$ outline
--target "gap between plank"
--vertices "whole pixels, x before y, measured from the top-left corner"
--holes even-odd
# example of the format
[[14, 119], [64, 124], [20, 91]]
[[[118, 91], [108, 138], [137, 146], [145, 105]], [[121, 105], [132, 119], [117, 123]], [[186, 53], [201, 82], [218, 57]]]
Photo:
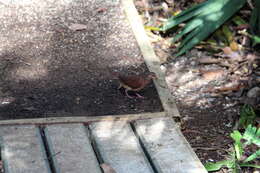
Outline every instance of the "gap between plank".
[[38, 127], [40, 132], [40, 133], [44, 149], [46, 156], [45, 160], [48, 162], [51, 173], [57, 173], [55, 168], [54, 163], [53, 157], [55, 157], [58, 153], [57, 154], [53, 154], [52, 156], [50, 149], [50, 148], [48, 144], [46, 135], [44, 130], [45, 128], [44, 126], [40, 126]]
[[[85, 126], [87, 133], [88, 131], [87, 136], [89, 139], [94, 152], [96, 156], [97, 160], [99, 164], [99, 166], [103, 163], [105, 163], [104, 160], [101, 155], [99, 150], [97, 146], [97, 144], [92, 133], [91, 129], [88, 127], [90, 126], [84, 125], [84, 128]], [[102, 169], [100, 166], [101, 170], [102, 170]]]
[[4, 164], [2, 158], [2, 148], [0, 143], [0, 173], [4, 173]]
[[154, 172], [155, 173], [159, 173], [156, 167], [153, 162], [151, 157], [145, 147], [144, 143], [142, 142], [140, 137], [136, 131], [136, 129], [133, 123], [135, 122], [130, 122], [130, 124], [129, 122], [130, 126], [132, 129], [134, 133], [136, 138], [137, 138], [142, 150], [143, 150], [143, 152], [145, 156], [149, 162], [149, 163], [151, 166]]

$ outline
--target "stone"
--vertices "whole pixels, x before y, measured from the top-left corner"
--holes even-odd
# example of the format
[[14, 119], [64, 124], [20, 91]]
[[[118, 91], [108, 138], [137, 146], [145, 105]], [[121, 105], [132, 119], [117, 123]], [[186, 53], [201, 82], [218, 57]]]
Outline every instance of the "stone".
[[247, 97], [251, 98], [255, 98], [260, 96], [260, 88], [258, 87], [254, 87], [248, 91], [247, 96]]

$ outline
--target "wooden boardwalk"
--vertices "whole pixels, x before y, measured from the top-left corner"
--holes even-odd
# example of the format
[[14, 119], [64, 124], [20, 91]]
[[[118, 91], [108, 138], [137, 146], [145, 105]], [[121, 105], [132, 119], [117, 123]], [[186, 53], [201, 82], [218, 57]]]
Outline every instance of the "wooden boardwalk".
[[164, 113], [158, 113], [152, 118], [143, 118], [143, 116], [127, 116], [120, 119], [116, 117], [104, 119], [98, 117], [93, 121], [88, 121], [78, 120], [79, 122], [69, 120], [65, 121], [56, 119], [43, 121], [44, 120], [33, 120], [37, 122], [27, 120], [4, 121], [0, 123], [0, 142], [1, 160], [4, 166], [4, 173], [101, 173], [100, 164], [105, 163], [111, 166], [118, 173], [202, 173], [206, 172], [194, 153], [175, 125], [174, 121], [170, 117], [160, 116]]
[[164, 75], [160, 68], [161, 61], [156, 56], [143, 28], [142, 22], [135, 8], [132, 0], [123, 0], [122, 3], [124, 10], [134, 33], [144, 59], [149, 70], [156, 73], [157, 77], [154, 81], [165, 112], [159, 113], [149, 113], [130, 115], [124, 115], [89, 117], [69, 117], [15, 120], [0, 121], [0, 168], [3, 162], [4, 173], [102, 173], [101, 164], [105, 163], [109, 165], [118, 173], [205, 173], [207, 172], [171, 117], [180, 117], [179, 113], [174, 100], [167, 88]]

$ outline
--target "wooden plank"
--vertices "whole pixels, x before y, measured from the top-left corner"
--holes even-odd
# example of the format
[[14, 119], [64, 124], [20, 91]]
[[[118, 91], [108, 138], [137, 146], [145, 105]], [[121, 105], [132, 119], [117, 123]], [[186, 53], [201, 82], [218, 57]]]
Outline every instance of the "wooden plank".
[[180, 116], [179, 112], [175, 103], [175, 101], [168, 88], [165, 79], [165, 75], [161, 69], [160, 68], [161, 63], [159, 58], [157, 57], [145, 32], [141, 18], [140, 18], [132, 0], [122, 0], [122, 4], [127, 17], [137, 41], [138, 44], [142, 53], [145, 62], [149, 70], [156, 73], [157, 79], [154, 80], [154, 82], [163, 106], [165, 111], [166, 111], [169, 116], [180, 117]]
[[108, 164], [113, 168], [114, 168], [116, 172], [121, 173], [152, 173], [153, 171], [146, 157], [145, 156], [137, 139], [128, 122], [122, 122], [116, 121], [118, 122], [103, 122], [91, 123], [90, 126], [91, 132], [95, 141], [97, 147], [102, 158], [104, 162]]
[[43, 173], [49, 173], [50, 171], [47, 161], [42, 141], [40, 136], [39, 129], [34, 126], [2, 126], [0, 129], [0, 142], [2, 153], [1, 151], [3, 162], [4, 160], [4, 165], [5, 173], [34, 173], [38, 172]]
[[99, 121], [114, 121], [118, 120], [123, 121], [132, 121], [138, 119], [144, 119], [158, 117], [162, 117], [166, 116], [165, 113], [166, 112], [158, 112], [154, 113], [148, 113], [134, 114], [116, 115], [96, 116], [78, 116], [76, 115], [72, 117], [54, 117], [44, 118], [26, 119], [6, 120], [2, 120], [0, 121], [0, 125], [30, 125], [35, 124], [40, 125], [51, 124], [55, 124], [74, 123], [83, 123]]
[[93, 150], [91, 144], [87, 135], [87, 129], [81, 124], [60, 124], [58, 125], [50, 125], [45, 128], [45, 134], [47, 139], [48, 145], [50, 149], [56, 173], [101, 173], [100, 167]]
[[134, 124], [136, 131], [150, 156], [153, 162], [159, 173], [205, 173], [207, 172], [185, 139], [172, 119], [172, 118], [167, 117], [165, 118], [157, 118], [146, 120], [137, 120]]

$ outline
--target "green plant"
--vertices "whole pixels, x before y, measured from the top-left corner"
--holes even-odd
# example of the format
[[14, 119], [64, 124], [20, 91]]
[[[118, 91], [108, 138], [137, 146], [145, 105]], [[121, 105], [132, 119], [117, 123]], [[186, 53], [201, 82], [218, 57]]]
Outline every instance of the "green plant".
[[243, 135], [238, 131], [236, 130], [232, 132], [230, 136], [234, 141], [233, 150], [230, 154], [229, 158], [226, 160], [221, 161], [214, 163], [209, 162], [205, 164], [205, 168], [209, 171], [216, 171], [222, 168], [222, 167], [226, 167], [232, 170], [232, 173], [238, 173], [241, 168], [243, 167], [247, 167], [260, 168], [260, 165], [257, 165], [251, 162], [260, 157], [260, 149], [259, 149], [252, 154], [248, 156], [245, 155], [245, 149], [249, 147], [253, 144], [258, 146], [259, 148], [260, 146], [260, 127], [258, 130], [257, 128], [252, 126], [253, 125], [249, 125], [246, 129]]
[[248, 36], [252, 39], [253, 43], [253, 46], [257, 45], [255, 44], [260, 44], [260, 2], [259, 0], [255, 0], [254, 3], [255, 3], [255, 7], [252, 12], [250, 20], [250, 33], [252, 33]]
[[245, 104], [241, 109], [240, 111], [239, 124], [238, 122], [239, 127], [241, 127], [245, 129], [248, 125], [253, 124], [254, 124], [255, 118], [256, 120], [256, 115], [253, 109], [250, 105]]
[[205, 39], [218, 28], [226, 21], [238, 11], [246, 2], [246, 0], [209, 0], [194, 6], [167, 20], [167, 22], [159, 29], [162, 31], [167, 31], [173, 28], [179, 24], [188, 21], [188, 22], [180, 33], [176, 35], [172, 42], [174, 42], [179, 39], [186, 35], [186, 36], [182, 41], [178, 48], [178, 53], [175, 55], [176, 57], [184, 53], [193, 47], [201, 41]]

